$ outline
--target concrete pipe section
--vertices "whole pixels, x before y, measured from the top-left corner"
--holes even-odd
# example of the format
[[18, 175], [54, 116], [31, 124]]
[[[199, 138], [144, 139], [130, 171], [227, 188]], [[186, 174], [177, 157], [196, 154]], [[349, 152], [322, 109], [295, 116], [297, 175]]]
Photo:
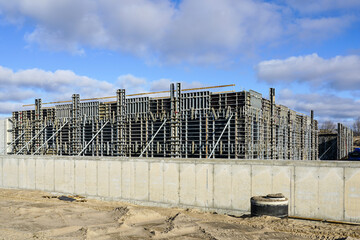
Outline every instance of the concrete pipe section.
[[251, 216], [260, 216], [265, 215], [279, 217], [283, 218], [288, 216], [288, 199], [281, 193], [277, 193], [275, 194], [269, 194], [265, 196], [255, 196], [251, 198]]

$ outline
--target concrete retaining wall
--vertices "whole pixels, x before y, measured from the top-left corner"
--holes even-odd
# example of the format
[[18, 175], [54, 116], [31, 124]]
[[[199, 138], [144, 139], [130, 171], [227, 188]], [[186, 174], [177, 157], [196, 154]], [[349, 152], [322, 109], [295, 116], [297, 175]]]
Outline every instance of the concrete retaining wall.
[[250, 211], [250, 196], [281, 192], [290, 198], [289, 215], [356, 222], [360, 222], [360, 163], [354, 162], [286, 161], [233, 160], [165, 159], [120, 159], [112, 157], [70, 157], [16, 156], [0, 156], [0, 187], [7, 188], [34, 189], [47, 191], [82, 195], [110, 200], [120, 200], [149, 205], [193, 207], [222, 212], [239, 213]]

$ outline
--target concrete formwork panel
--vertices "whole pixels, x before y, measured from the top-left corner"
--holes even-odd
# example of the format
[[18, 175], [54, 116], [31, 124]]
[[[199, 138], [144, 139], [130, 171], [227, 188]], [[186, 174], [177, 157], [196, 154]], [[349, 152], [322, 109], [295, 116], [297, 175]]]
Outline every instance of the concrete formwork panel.
[[98, 190], [97, 187], [98, 180], [97, 173], [98, 173], [97, 168], [97, 161], [93, 161], [87, 160], [86, 163], [86, 176], [85, 178], [86, 194], [94, 196], [96, 196], [98, 192], [96, 191]]
[[273, 187], [272, 186], [272, 179], [273, 181], [272, 174], [272, 166], [267, 166], [253, 165], [252, 168], [252, 196], [261, 196], [266, 195], [273, 192], [272, 191]]
[[109, 183], [110, 185], [109, 178], [109, 162], [107, 161], [98, 161], [98, 174], [97, 172], [98, 178], [98, 196], [105, 197], [109, 197]]
[[116, 199], [121, 198], [121, 162], [119, 161], [111, 161], [110, 163], [109, 178], [110, 184], [109, 182], [110, 189], [109, 189], [111, 197]]
[[231, 188], [232, 196], [232, 208], [237, 210], [244, 211], [250, 211], [251, 186], [251, 166], [249, 165], [232, 165], [232, 190]]
[[77, 161], [75, 163], [74, 175], [75, 186], [74, 186], [76, 194], [86, 194], [86, 161]]
[[134, 187], [135, 194], [134, 199], [139, 200], [145, 201], [149, 199], [149, 163], [147, 162], [135, 162], [135, 189]]
[[344, 211], [344, 186], [343, 182], [344, 178], [343, 168], [338, 168], [320, 167], [319, 170], [319, 211], [318, 216], [325, 219], [332, 219], [339, 220], [343, 219]]
[[345, 189], [344, 193], [345, 197], [345, 206], [344, 204], [345, 212], [345, 220], [350, 221], [360, 222], [360, 168], [346, 168], [345, 171]]
[[195, 205], [196, 201], [196, 175], [195, 164], [181, 164], [180, 167], [180, 203], [182, 204], [191, 205]]
[[199, 206], [207, 208], [209, 207], [213, 207], [213, 165], [211, 164], [197, 164], [196, 167], [196, 205]]
[[219, 208], [221, 208], [230, 209], [232, 204], [231, 189], [232, 191], [232, 179], [231, 175], [232, 173], [231, 169], [231, 165], [221, 164], [217, 165], [214, 165], [214, 207]]
[[44, 161], [44, 190], [49, 191], [54, 191], [54, 170], [55, 172], [54, 165], [54, 160], [52, 159], [46, 159], [48, 160]]
[[36, 162], [35, 178], [36, 184], [35, 188], [38, 190], [42, 190], [42, 192], [45, 188], [45, 161], [47, 161], [48, 160], [37, 159]]
[[149, 194], [149, 199], [150, 201], [163, 202], [164, 200], [164, 175], [163, 162], [157, 162], [159, 163], [154, 162], [156, 163], [150, 163], [150, 175]]
[[313, 167], [311, 168], [307, 167], [295, 167], [295, 215], [299, 216], [308, 217], [314, 217], [318, 216], [319, 204], [318, 194], [319, 192], [319, 167]]
[[164, 202], [167, 203], [174, 204], [178, 204], [180, 201], [180, 169], [179, 164], [175, 163], [165, 163], [164, 161]]
[[4, 159], [3, 169], [4, 179], [4, 186], [6, 187], [13, 188], [17, 188], [19, 185], [18, 177], [19, 177], [18, 173], [19, 169], [18, 167], [19, 167], [18, 159]]

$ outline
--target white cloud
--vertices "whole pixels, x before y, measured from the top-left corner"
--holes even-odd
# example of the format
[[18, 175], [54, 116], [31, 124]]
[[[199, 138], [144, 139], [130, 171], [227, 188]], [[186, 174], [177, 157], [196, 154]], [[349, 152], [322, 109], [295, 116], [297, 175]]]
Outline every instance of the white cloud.
[[309, 40], [313, 39], [320, 40], [325, 39], [338, 34], [342, 32], [354, 22], [356, 21], [356, 18], [352, 16], [340, 16], [338, 17], [332, 17], [310, 18], [300, 18], [295, 20], [294, 25], [290, 25], [289, 29], [292, 35], [300, 39], [305, 40]]
[[338, 56], [328, 59], [321, 58], [316, 54], [303, 56], [291, 57], [283, 60], [277, 59], [260, 62], [256, 68], [257, 74], [259, 79], [270, 83], [285, 83], [287, 84], [293, 82], [308, 83], [313, 86], [330, 88], [336, 90], [360, 90], [360, 56], [355, 55], [349, 56]]
[[[150, 84], [150, 91], [164, 91], [169, 90], [170, 84], [174, 81], [172, 81], [169, 79], [161, 79], [153, 81]], [[203, 87], [204, 85], [198, 81], [188, 82], [186, 82], [180, 81], [182, 90], [183, 89], [196, 88]]]
[[105, 81], [101, 81], [84, 76], [80, 76], [69, 70], [46, 71], [39, 69], [30, 69], [15, 71], [5, 67], [0, 66], [0, 114], [9, 113], [16, 110], [22, 110], [21, 104], [33, 103], [35, 98], [42, 98], [43, 101], [70, 100], [73, 93], [79, 93], [82, 98], [95, 97], [110, 96], [115, 95], [116, 87], [112, 84]]
[[277, 102], [290, 108], [295, 110], [309, 115], [311, 110], [314, 110], [315, 118], [320, 121], [331, 120], [335, 122], [347, 122], [352, 119], [355, 119], [360, 116], [360, 102], [350, 98], [340, 97], [335, 95], [329, 94], [320, 94], [316, 93], [310, 94], [297, 94], [288, 89], [284, 89], [280, 91]]
[[301, 0], [303, 1], [295, 0], [282, 0], [284, 1], [281, 1], [286, 3], [293, 8], [301, 12], [305, 13], [309, 13], [324, 12], [337, 10], [355, 10], [360, 8], [360, 1], [356, 0], [315, 0], [317, 1], [311, 0]]
[[123, 75], [118, 77], [117, 84], [121, 87], [119, 88], [125, 89], [127, 93], [133, 93], [146, 92], [147, 79], [143, 78], [136, 77], [131, 74], [126, 74], [128, 75]]
[[230, 61], [237, 56], [253, 54], [256, 50], [265, 45], [276, 45], [289, 37], [298, 41], [298, 37], [303, 40], [313, 39], [314, 35], [322, 39], [340, 33], [356, 19], [343, 15], [333, 17], [313, 16], [301, 17], [288, 10], [288, 6], [283, 6], [265, 1], [251, 0], [183, 0], [177, 5], [169, 0], [76, 0], [45, 0], [0, 0], [0, 8], [2, 12], [2, 16], [12, 23], [26, 23], [35, 28], [24, 37], [31, 44], [37, 44], [44, 48], [69, 51], [75, 54], [84, 54], [87, 47], [114, 50], [131, 53], [149, 59], [155, 59], [164, 62], [218, 63]]
[[[106, 81], [102, 81], [85, 76], [78, 75], [70, 70], [65, 70], [47, 71], [40, 69], [28, 69], [15, 71], [6, 67], [0, 66], [0, 115], [9, 114], [13, 111], [18, 111], [24, 109], [20, 106], [23, 104], [33, 104], [35, 98], [42, 98], [43, 102], [61, 101], [66, 100], [71, 100], [72, 94], [76, 93], [80, 94], [80, 98], [86, 98], [116, 96], [116, 90], [120, 88], [126, 88], [126, 94], [147, 92], [152, 91], [169, 90], [171, 81], [170, 79], [149, 80], [129, 74], [119, 76], [115, 84]], [[202, 83], [194, 81], [195, 82], [182, 82], [182, 88], [200, 87]]]
[[17, 110], [21, 110], [22, 108], [22, 107], [21, 103], [7, 102], [6, 100], [5, 102], [1, 102], [0, 107], [0, 116], [9, 117], [11, 113], [12, 112]]
[[227, 0], [220, 1], [216, 0], [184, 0], [181, 4], [178, 11], [174, 17], [172, 25], [164, 40], [164, 44], [160, 48], [161, 52], [171, 61], [180, 61], [184, 59], [193, 62], [214, 62], [223, 61], [227, 56], [249, 51], [256, 46], [279, 38], [282, 34], [281, 17], [274, 5], [248, 0], [241, 1]]
[[171, 83], [171, 80], [169, 79], [158, 79], [160, 80], [153, 81], [150, 86], [150, 91], [165, 91], [169, 90], [169, 87]]
[[0, 86], [2, 91], [7, 90], [10, 88], [23, 89], [30, 89], [37, 92], [57, 93], [61, 95], [68, 92], [77, 92], [81, 93], [87, 97], [102, 94], [108, 94], [113, 91], [113, 85], [107, 82], [93, 79], [84, 76], [80, 76], [69, 70], [46, 71], [39, 69], [34, 69], [20, 70], [16, 72], [10, 69], [0, 66]]

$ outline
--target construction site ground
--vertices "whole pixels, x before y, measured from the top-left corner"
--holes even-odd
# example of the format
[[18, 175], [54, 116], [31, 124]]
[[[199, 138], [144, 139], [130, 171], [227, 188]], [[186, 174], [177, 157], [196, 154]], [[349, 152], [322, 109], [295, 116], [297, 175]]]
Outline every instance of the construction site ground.
[[202, 212], [198, 210], [139, 206], [121, 202], [109, 202], [70, 196], [52, 195], [47, 192], [19, 190], [0, 189], [0, 239], [214, 239], [355, 239], [360, 238], [360, 225], [337, 224], [295, 219], [282, 219], [268, 216], [258, 217], [252, 217], [248, 215], [238, 216], [230, 216], [222, 214]]

